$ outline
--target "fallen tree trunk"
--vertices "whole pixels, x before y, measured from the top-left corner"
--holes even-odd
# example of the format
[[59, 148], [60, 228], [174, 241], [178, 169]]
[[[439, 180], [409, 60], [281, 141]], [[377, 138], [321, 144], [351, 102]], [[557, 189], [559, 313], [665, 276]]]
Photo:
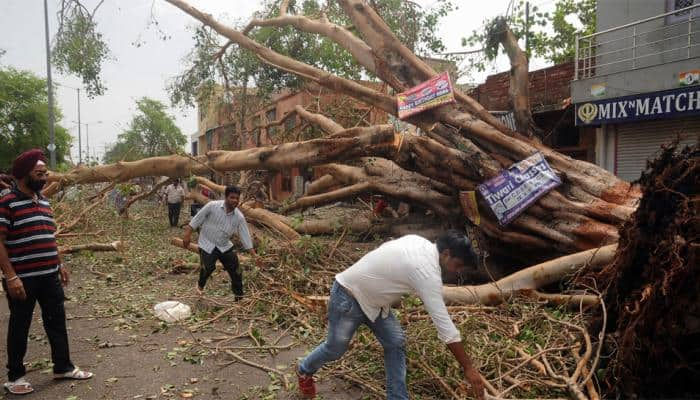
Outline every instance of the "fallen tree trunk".
[[[479, 183], [496, 175], [504, 168], [537, 152], [541, 152], [563, 180], [564, 184], [547, 195], [506, 228], [500, 227], [485, 204], [480, 201], [480, 209], [488, 227], [483, 231], [495, 247], [516, 242], [533, 254], [538, 253], [546, 257], [578, 251], [617, 242], [616, 223], [628, 219], [640, 194], [628, 184], [599, 167], [564, 156], [521, 134], [507, 130], [473, 99], [458, 93], [459, 104], [442, 106], [408, 119], [428, 134], [414, 141], [416, 145], [407, 157], [395, 161], [402, 167], [462, 190], [472, 190]], [[361, 0], [338, 0], [360, 35], [356, 35], [323, 20], [309, 21], [284, 16], [269, 23], [256, 21], [258, 25], [276, 26], [290, 25], [300, 30], [326, 36], [350, 52], [358, 62], [398, 92], [411, 87], [436, 75], [435, 71], [403, 45], [371, 7]], [[309, 80], [333, 91], [343, 93], [393, 115], [397, 115], [396, 98], [276, 53], [181, 0], [167, 0], [241, 47], [254, 53], [267, 64]], [[452, 172], [446, 165], [456, 165], [468, 175]], [[337, 130], [337, 126], [326, 124], [331, 131]], [[452, 208], [459, 209], [455, 198]]]
[[175, 155], [149, 158], [131, 162], [119, 162], [112, 164], [89, 167], [78, 167], [66, 173], [51, 173], [47, 179], [52, 182], [60, 182], [64, 185], [106, 182], [123, 182], [137, 177], [152, 176], [184, 177], [208, 173], [213, 169], [217, 171], [231, 171], [261, 169], [278, 170], [295, 166], [320, 164], [339, 160], [350, 159], [366, 156], [381, 156], [391, 154], [394, 150], [394, 131], [392, 125], [383, 125], [367, 128], [351, 128], [358, 134], [351, 137], [335, 139], [316, 139], [302, 142], [288, 143], [266, 147], [259, 147], [237, 151], [210, 151], [205, 156], [189, 157]]
[[335, 182], [350, 185], [331, 192], [310, 196], [302, 197], [295, 202], [281, 210], [282, 213], [296, 209], [327, 204], [369, 192], [382, 193], [388, 196], [420, 204], [425, 207], [433, 210], [440, 215], [447, 217], [454, 215], [455, 211], [452, 207], [454, 200], [450, 195], [453, 189], [441, 183], [414, 172], [405, 170], [392, 161], [381, 158], [364, 159], [359, 160], [361, 167], [357, 167], [339, 164], [326, 164], [321, 167], [332, 176]]
[[59, 254], [69, 254], [76, 253], [82, 251], [96, 251], [100, 252], [115, 251], [122, 251], [125, 247], [123, 242], [119, 241], [115, 241], [110, 243], [93, 243], [77, 245], [63, 246], [59, 247]]
[[523, 269], [494, 282], [475, 286], [444, 286], [443, 291], [443, 296], [447, 304], [484, 304], [489, 305], [501, 303], [521, 291], [532, 291], [560, 281], [565, 277], [576, 273], [584, 267], [600, 266], [609, 263], [613, 258], [618, 245], [609, 245], [604, 247], [589, 250], [565, 256]]
[[[610, 245], [573, 254], [522, 269], [495, 282], [472, 286], [443, 286], [443, 295], [446, 305], [468, 305], [473, 304], [494, 305], [509, 301], [513, 297], [520, 295], [555, 304], [563, 304], [577, 306], [590, 306], [599, 304], [598, 295], [576, 294], [571, 295], [542, 293], [536, 290], [560, 281], [568, 276], [572, 276], [585, 268], [593, 268], [608, 264], [614, 257], [617, 245]], [[327, 299], [327, 297], [312, 296], [314, 300]]]

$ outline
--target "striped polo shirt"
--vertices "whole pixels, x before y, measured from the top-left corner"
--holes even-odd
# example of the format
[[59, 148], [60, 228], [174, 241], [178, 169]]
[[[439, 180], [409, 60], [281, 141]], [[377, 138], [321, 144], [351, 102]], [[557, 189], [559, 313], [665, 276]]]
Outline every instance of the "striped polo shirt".
[[230, 239], [233, 233], [237, 233], [244, 250], [249, 250], [253, 248], [253, 243], [249, 231], [246, 220], [242, 212], [237, 208], [231, 212], [227, 212], [225, 207], [224, 200], [209, 201], [192, 219], [189, 224], [195, 230], [201, 228], [198, 240], [198, 245], [200, 249], [210, 254], [217, 248], [223, 253], [232, 248], [233, 244]]
[[49, 274], [57, 272], [60, 262], [55, 235], [56, 227], [50, 205], [46, 198], [40, 195], [36, 201], [14, 187], [10, 193], [0, 197], [0, 234], [6, 235], [4, 244], [7, 250], [10, 263], [18, 276], [22, 278]]

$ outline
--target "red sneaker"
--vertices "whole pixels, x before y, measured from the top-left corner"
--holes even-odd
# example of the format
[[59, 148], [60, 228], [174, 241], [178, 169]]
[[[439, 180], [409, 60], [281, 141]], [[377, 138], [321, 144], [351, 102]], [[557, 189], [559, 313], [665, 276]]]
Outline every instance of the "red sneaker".
[[316, 389], [313, 377], [312, 375], [306, 375], [302, 374], [297, 370], [299, 390], [303, 398], [312, 399], [316, 396]]

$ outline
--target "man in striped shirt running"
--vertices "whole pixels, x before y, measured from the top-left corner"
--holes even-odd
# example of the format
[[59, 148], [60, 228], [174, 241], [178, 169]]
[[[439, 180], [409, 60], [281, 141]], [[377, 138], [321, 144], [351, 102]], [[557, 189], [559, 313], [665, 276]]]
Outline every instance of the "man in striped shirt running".
[[38, 301], [41, 308], [44, 327], [50, 344], [55, 379], [89, 379], [93, 374], [81, 370], [72, 364], [70, 358], [65, 316], [63, 287], [69, 283], [69, 270], [61, 264], [55, 237], [56, 228], [49, 202], [40, 193], [46, 182], [47, 170], [43, 153], [39, 150], [30, 150], [20, 155], [13, 163], [13, 174], [17, 183], [10, 192], [0, 198], [0, 265], [3, 275], [2, 285], [6, 293], [10, 314], [7, 340], [8, 374], [9, 382], [4, 384], [5, 391], [15, 394], [27, 394], [33, 391], [32, 385], [23, 378], [26, 373], [23, 361], [27, 348], [27, 340], [35, 305]]
[[199, 280], [196, 289], [201, 294], [208, 279], [214, 270], [216, 261], [220, 261], [230, 276], [232, 289], [236, 302], [243, 297], [243, 289], [242, 276], [237, 255], [230, 239], [233, 234], [237, 234], [245, 250], [252, 254], [258, 267], [262, 264], [255, 251], [246, 220], [242, 212], [237, 208], [240, 198], [240, 190], [232, 185], [225, 188], [225, 200], [210, 201], [196, 214], [185, 228], [182, 240], [185, 249], [189, 247], [193, 230], [200, 229], [198, 241], [200, 256], [201, 267]]

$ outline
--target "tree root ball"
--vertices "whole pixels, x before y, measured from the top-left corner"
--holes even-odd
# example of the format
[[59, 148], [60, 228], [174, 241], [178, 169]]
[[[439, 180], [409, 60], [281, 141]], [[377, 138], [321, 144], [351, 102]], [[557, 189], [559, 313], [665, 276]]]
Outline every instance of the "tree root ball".
[[609, 314], [608, 336], [617, 348], [605, 369], [603, 384], [609, 396], [620, 395], [624, 398], [641, 398], [696, 397], [700, 395], [700, 323], [700, 264], [698, 239], [700, 235], [700, 198], [698, 194], [700, 185], [700, 150], [697, 145], [679, 150], [675, 145], [663, 149], [661, 155], [650, 163], [639, 181], [643, 194], [638, 208], [631, 219], [621, 227], [618, 249], [612, 264], [599, 271], [591, 271], [581, 279], [588, 286], [594, 282], [602, 289]]

